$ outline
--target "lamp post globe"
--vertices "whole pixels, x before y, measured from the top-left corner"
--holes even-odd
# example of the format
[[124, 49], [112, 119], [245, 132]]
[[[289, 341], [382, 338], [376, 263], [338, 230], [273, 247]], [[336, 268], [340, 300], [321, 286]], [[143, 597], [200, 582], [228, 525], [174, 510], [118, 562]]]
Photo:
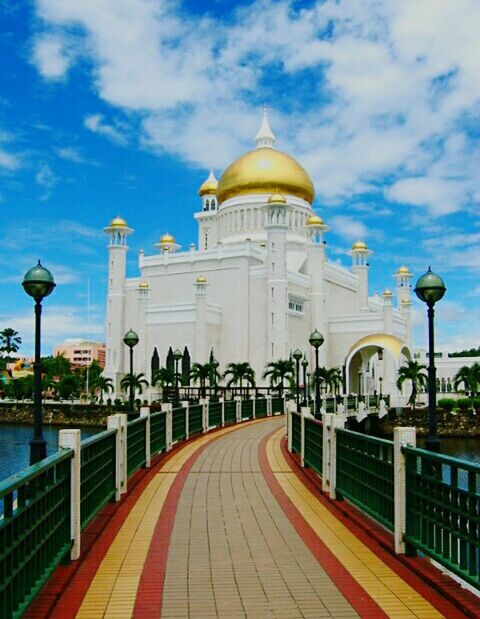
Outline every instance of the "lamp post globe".
[[37, 265], [28, 270], [23, 279], [22, 285], [26, 293], [35, 300], [35, 348], [34, 371], [34, 405], [33, 409], [34, 425], [34, 435], [30, 443], [30, 464], [34, 464], [46, 457], [46, 442], [43, 437], [42, 416], [42, 387], [41, 383], [42, 379], [41, 356], [41, 323], [42, 301], [45, 297], [51, 294], [56, 285], [52, 274], [49, 270], [42, 266], [39, 259]]
[[129, 347], [130, 367], [130, 374], [129, 397], [129, 413], [131, 416], [134, 415], [134, 403], [133, 364], [133, 348], [139, 343], [139, 338], [136, 332], [131, 329], [125, 334], [123, 340], [124, 344]]
[[302, 351], [297, 348], [292, 355], [295, 361], [296, 365], [296, 373], [295, 375], [296, 379], [295, 383], [296, 387], [296, 404], [297, 412], [300, 412], [300, 360], [302, 359], [303, 355]]
[[319, 347], [324, 343], [324, 338], [322, 334], [316, 329], [310, 334], [309, 342], [315, 350], [315, 412], [319, 411], [320, 407], [319, 377]]
[[435, 356], [434, 343], [434, 305], [444, 297], [446, 289], [443, 279], [438, 275], [432, 272], [430, 266], [426, 273], [421, 276], [417, 281], [414, 291], [420, 300], [427, 304], [428, 324], [429, 355], [428, 376], [428, 386], [429, 432], [426, 441], [426, 448], [432, 451], [440, 451], [440, 443], [437, 432], [436, 397], [436, 369], [434, 361]]

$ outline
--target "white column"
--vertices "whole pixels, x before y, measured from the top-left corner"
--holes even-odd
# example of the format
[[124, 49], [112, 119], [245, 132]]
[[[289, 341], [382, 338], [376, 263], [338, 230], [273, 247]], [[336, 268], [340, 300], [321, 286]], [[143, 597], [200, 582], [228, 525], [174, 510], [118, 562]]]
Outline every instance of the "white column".
[[120, 500], [122, 494], [126, 493], [127, 489], [127, 414], [115, 414], [107, 418], [107, 429], [116, 429], [116, 501]]
[[146, 468], [149, 468], [151, 464], [151, 448], [150, 450], [151, 441], [150, 434], [151, 436], [150, 425], [150, 406], [141, 406], [140, 409], [140, 417], [145, 419], [145, 437], [146, 445], [145, 443], [146, 465], [145, 463]]
[[71, 529], [72, 547], [70, 553], [70, 557], [73, 561], [79, 558], [81, 549], [81, 511], [80, 513], [81, 501], [80, 487], [81, 479], [81, 431], [78, 429], [66, 429], [59, 431], [58, 443], [60, 448], [68, 448], [73, 450], [73, 456], [71, 462]]
[[400, 554], [405, 554], [405, 545], [403, 537], [406, 530], [406, 476], [405, 457], [401, 450], [402, 446], [408, 445], [414, 447], [416, 446], [416, 429], [413, 427], [394, 427], [394, 533], [395, 553]]
[[165, 403], [161, 405], [161, 410], [166, 412], [166, 452], [171, 451], [173, 444], [172, 416], [173, 405], [170, 403]]
[[[328, 321], [324, 277], [324, 269], [326, 258], [323, 245], [313, 244], [307, 244], [307, 272], [310, 276], [311, 285], [310, 290], [310, 318], [309, 331], [307, 336], [316, 329], [320, 331], [325, 337], [324, 343], [319, 349], [319, 366], [327, 366], [329, 337], [327, 337], [328, 327]], [[315, 357], [313, 349], [309, 346], [310, 363], [313, 368], [315, 361]]]
[[209, 354], [208, 345], [207, 312], [207, 283], [205, 278], [198, 277], [195, 286], [195, 339], [194, 358], [197, 363], [207, 363]]
[[189, 438], [189, 402], [188, 400], [186, 401], [181, 401], [181, 406], [186, 409], [185, 410], [185, 420], [186, 436], [186, 440], [190, 439]]

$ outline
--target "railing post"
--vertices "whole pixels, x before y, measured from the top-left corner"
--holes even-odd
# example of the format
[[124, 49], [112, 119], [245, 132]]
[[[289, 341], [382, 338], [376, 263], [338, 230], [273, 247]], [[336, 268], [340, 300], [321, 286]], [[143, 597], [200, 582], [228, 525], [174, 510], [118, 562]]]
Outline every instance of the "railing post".
[[406, 471], [405, 458], [401, 448], [407, 445], [414, 447], [416, 446], [416, 431], [415, 427], [395, 427], [394, 430], [394, 525], [394, 533], [395, 553], [400, 554], [405, 554], [405, 543], [403, 537], [406, 530]]
[[330, 485], [329, 494], [332, 499], [337, 499], [336, 486], [336, 476], [337, 444], [337, 440], [336, 429], [339, 428], [343, 429], [345, 426], [345, 419], [337, 415], [332, 415], [330, 446]]
[[266, 415], [267, 417], [271, 417], [272, 415], [272, 399], [270, 395], [267, 395], [266, 398]]
[[181, 401], [181, 406], [186, 409], [185, 410], [185, 424], [186, 440], [190, 439], [189, 438], [189, 402], [190, 401], [186, 400], [185, 401]]
[[69, 557], [73, 560], [79, 559], [81, 547], [81, 514], [80, 510], [81, 502], [80, 484], [81, 480], [81, 431], [78, 429], [66, 429], [59, 431], [59, 448], [71, 448], [73, 452], [73, 457], [71, 461], [71, 489], [70, 502], [71, 524], [71, 533], [72, 545]]
[[256, 400], [254, 396], [252, 399], [252, 419], [255, 420], [256, 418]]
[[236, 423], [239, 423], [241, 420], [241, 399], [239, 396], [235, 396], [236, 406]]
[[300, 456], [301, 466], [304, 467], [305, 465], [304, 458], [305, 460], [305, 417], [310, 415], [310, 407], [301, 407], [301, 449]]
[[386, 414], [387, 416], [388, 411], [385, 400], [382, 398], [379, 403], [379, 411], [378, 415], [379, 419], [382, 419]]
[[209, 405], [208, 400], [205, 398], [199, 400], [199, 401], [202, 406], [202, 433], [206, 433], [208, 431], [209, 427], [209, 422], [208, 418], [209, 414], [209, 409], [208, 411]]
[[221, 406], [221, 427], [224, 427], [225, 425], [225, 399], [226, 398], [222, 397], [218, 399]]
[[149, 468], [151, 464], [150, 434], [150, 406], [140, 406], [140, 417], [145, 419], [145, 467]]
[[290, 454], [291, 452], [292, 454], [292, 414], [289, 407], [288, 409], [287, 407], [286, 420], [287, 442], [287, 448]]
[[107, 429], [116, 429], [116, 494], [115, 498], [117, 502], [127, 490], [127, 414], [120, 413], [107, 417]]
[[323, 451], [322, 474], [322, 491], [330, 493], [330, 472], [331, 450], [331, 440], [332, 414], [322, 414], [323, 436]]
[[173, 429], [172, 424], [173, 426], [172, 413], [173, 405], [170, 403], [164, 403], [161, 407], [162, 411], [166, 411], [166, 452], [168, 452], [172, 449], [173, 443]]
[[365, 404], [364, 402], [359, 402], [358, 407], [358, 411], [356, 415], [356, 419], [358, 423], [362, 422], [363, 420], [367, 418], [367, 414]]

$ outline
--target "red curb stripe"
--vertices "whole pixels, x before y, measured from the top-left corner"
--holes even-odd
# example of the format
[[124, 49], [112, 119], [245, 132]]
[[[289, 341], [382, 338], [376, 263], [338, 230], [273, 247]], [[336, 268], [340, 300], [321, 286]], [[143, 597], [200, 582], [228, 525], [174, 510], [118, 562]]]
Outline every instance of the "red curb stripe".
[[304, 518], [278, 482], [269, 464], [266, 452], [266, 446], [268, 441], [277, 430], [275, 430], [262, 439], [259, 448], [259, 456], [261, 468], [269, 487], [276, 499], [302, 539], [336, 586], [354, 609], [358, 612], [361, 617], [367, 617], [371, 619], [383, 619], [389, 617], [362, 586], [357, 582], [343, 565], [327, 547]]
[[169, 490], [155, 528], [152, 539], [144, 565], [137, 593], [133, 615], [134, 618], [150, 619], [156, 619], [160, 616], [163, 599], [163, 591], [167, 565], [170, 542], [180, 497], [186, 480], [194, 463], [207, 447], [215, 440], [222, 437], [220, 436], [209, 441], [200, 447], [188, 459], [177, 474]]
[[[291, 469], [302, 483], [310, 490], [323, 506], [345, 526], [395, 573], [441, 613], [450, 619], [465, 619], [465, 617], [480, 617], [480, 612], [466, 614], [442, 595], [441, 591], [437, 592], [408, 566], [403, 563], [404, 554], [401, 561], [393, 552], [393, 537], [374, 522], [368, 518], [352, 505], [344, 501], [340, 502], [335, 502], [319, 489], [321, 482], [319, 478], [312, 479], [315, 475], [311, 470], [302, 468], [298, 458], [287, 450], [286, 438], [283, 438], [281, 442], [282, 453], [288, 461], [294, 464]], [[451, 579], [447, 579], [458, 586], [464, 597], [468, 594], [473, 597], [471, 593], [463, 589]], [[425, 561], [418, 558], [405, 558], [409, 563]], [[477, 610], [480, 602], [477, 598]], [[430, 569], [436, 569], [430, 565]], [[436, 570], [440, 576], [442, 573]]]

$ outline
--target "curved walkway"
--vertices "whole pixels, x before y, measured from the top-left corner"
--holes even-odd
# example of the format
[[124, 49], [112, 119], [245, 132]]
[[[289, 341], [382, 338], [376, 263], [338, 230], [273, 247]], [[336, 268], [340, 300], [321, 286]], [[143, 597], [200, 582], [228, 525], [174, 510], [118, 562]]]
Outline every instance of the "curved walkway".
[[107, 617], [224, 618], [369, 617], [417, 618], [464, 617], [456, 608], [414, 576], [400, 563], [354, 533], [295, 473], [281, 446], [284, 419], [274, 418], [227, 428], [190, 442], [152, 468], [127, 503], [108, 524], [74, 576], [50, 617], [93, 619]]

